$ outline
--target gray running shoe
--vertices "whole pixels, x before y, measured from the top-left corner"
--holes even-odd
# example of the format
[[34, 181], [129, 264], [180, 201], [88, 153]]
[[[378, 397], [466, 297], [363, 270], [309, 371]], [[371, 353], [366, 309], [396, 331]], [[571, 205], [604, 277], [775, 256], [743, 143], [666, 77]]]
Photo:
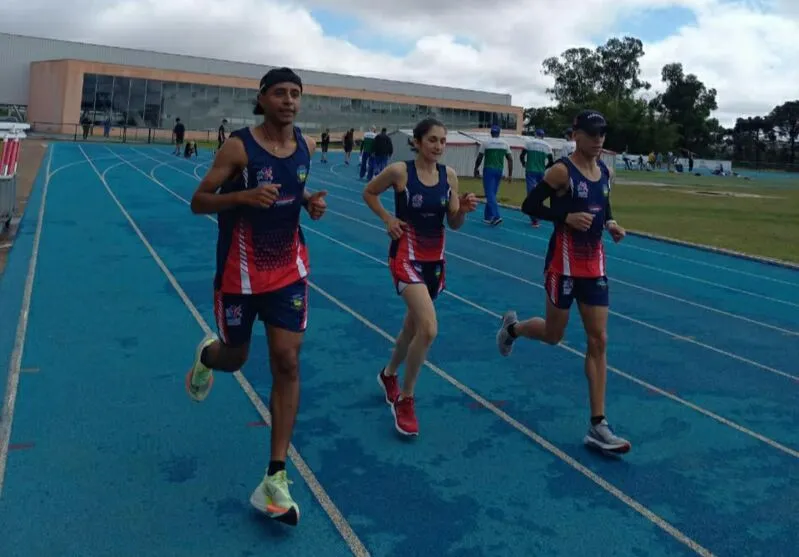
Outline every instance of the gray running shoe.
[[619, 454], [627, 453], [631, 448], [630, 442], [622, 438], [615, 435], [607, 421], [604, 419], [598, 424], [590, 427], [583, 441], [587, 446], [597, 448], [601, 450]]
[[507, 356], [512, 352], [514, 339], [507, 330], [510, 325], [518, 323], [516, 311], [510, 310], [503, 315], [501, 327], [497, 333], [496, 338], [498, 350], [502, 356]]

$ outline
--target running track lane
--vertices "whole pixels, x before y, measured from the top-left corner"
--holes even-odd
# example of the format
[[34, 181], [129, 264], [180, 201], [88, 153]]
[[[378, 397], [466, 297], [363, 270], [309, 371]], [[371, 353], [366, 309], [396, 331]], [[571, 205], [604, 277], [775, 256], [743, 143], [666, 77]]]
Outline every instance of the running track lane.
[[[380, 400], [374, 377], [391, 344], [323, 295], [312, 294], [312, 322], [303, 362], [303, 400], [296, 445], [372, 554], [390, 554], [400, 546], [422, 554], [450, 549], [464, 553], [475, 550], [574, 554], [587, 551], [592, 539], [613, 554], [631, 554], [634, 546], [652, 555], [688, 549], [564, 463], [429, 371], [421, 378], [419, 410], [424, 434], [412, 449], [394, 438], [387, 409]], [[44, 436], [42, 420], [71, 419], [84, 427], [70, 442], [51, 439], [49, 461], [83, 451], [98, 439], [109, 445], [105, 459], [122, 459], [122, 447], [108, 441], [108, 407], [103, 421], [74, 401], [122, 400], [144, 382], [149, 390], [124, 415], [158, 413], [162, 430], [145, 414], [142, 427], [159, 443], [195, 453], [207, 448], [205, 428], [223, 429], [217, 458], [202, 455], [200, 463], [222, 461], [212, 480], [198, 488], [235, 481], [232, 539], [236, 539], [249, 492], [261, 473], [262, 459], [253, 458], [265, 445], [264, 427], [251, 442], [231, 434], [235, 408], [256, 414], [232, 379], [221, 378], [206, 405], [186, 405], [180, 382], [200, 330], [86, 164], [80, 172], [61, 171], [52, 182], [73, 193], [78, 186], [87, 199], [57, 198], [65, 210], [52, 216], [54, 197], [49, 197], [25, 360], [43, 361], [68, 312], [77, 315], [127, 311], [109, 306], [108, 296], [92, 296], [92, 303], [70, 308], [63, 298], [78, 298], [100, 284], [121, 298], [136, 287], [135, 302], [157, 306], [158, 320], [125, 317], [121, 326], [98, 314], [93, 348], [82, 338], [66, 343], [76, 359], [90, 361], [69, 373], [91, 374], [84, 390], [72, 394], [70, 404], [42, 400], [76, 388], [75, 383], [40, 381], [53, 374], [53, 364], [23, 375], [13, 437], [18, 449], [13, 451], [0, 513], [31, 518], [46, 512], [30, 496], [32, 484], [53, 495], [66, 491], [75, 498], [103, 495], [110, 473], [86, 479], [84, 490], [71, 487], [75, 480], [62, 471], [42, 474], [41, 443], [17, 442], [17, 435]], [[440, 300], [441, 334], [429, 359], [708, 548], [720, 554], [784, 552], [796, 543], [796, 524], [786, 506], [796, 495], [794, 461], [702, 416], [611, 377], [611, 404], [637, 449], [624, 462], [608, 462], [582, 450], [584, 384], [577, 359], [563, 350], [546, 349], [546, 366], [531, 373], [529, 363], [542, 361], [540, 347], [517, 348], [513, 359], [497, 363], [488, 341], [497, 323], [483, 312], [447, 295]], [[189, 216], [186, 206], [125, 163], [108, 172], [108, 183], [207, 321], [211, 321], [209, 281], [214, 225], [207, 219]], [[343, 246], [309, 232], [316, 284], [387, 332], [396, 331], [403, 306], [391, 292], [386, 267], [350, 249], [354, 247], [384, 260], [386, 243], [368, 241], [372, 232], [333, 214], [311, 228], [347, 244]], [[171, 517], [172, 493], [150, 478], [143, 491], [127, 490], [109, 498], [132, 515], [148, 494], [167, 510], [156, 523], [143, 512], [132, 519], [146, 523], [114, 546], [135, 553], [147, 542], [141, 532], [158, 526], [171, 553], [182, 554], [186, 516]], [[313, 522], [314, 501], [309, 494], [303, 508], [303, 527], [290, 533], [292, 547], [306, 555], [297, 532], [313, 528], [315, 541], [308, 550], [347, 551], [333, 527], [330, 541], [322, 535], [330, 521], [318, 507], [319, 521]], [[85, 280], [91, 258], [74, 245], [82, 233], [99, 245], [106, 234], [121, 260], [101, 279]], [[491, 301], [474, 296], [491, 277], [477, 268], [452, 263], [449, 279], [453, 291], [498, 311]], [[62, 267], [59, 295], [47, 299], [44, 261], [49, 257], [78, 277], [70, 281]], [[157, 179], [187, 198], [197, 183], [162, 166]], [[261, 395], [269, 391], [268, 375], [259, 363], [264, 345], [244, 372]], [[254, 519], [244, 530], [270, 546], [284, 529]], [[172, 372], [172, 383], [159, 398], [139, 376], [146, 371]], [[149, 351], [101, 342], [103, 326], [109, 338], [125, 328]], [[18, 519], [14, 530], [46, 544], [55, 535]], [[76, 161], [74, 144], [55, 148], [54, 167]], [[529, 294], [530, 287], [510, 280], [500, 304]], [[126, 149], [113, 149], [148, 173], [155, 164]], [[93, 351], [103, 345], [118, 371], [112, 375]], [[186, 319], [179, 335], [158, 324], [169, 313], [167, 320]], [[62, 548], [82, 548], [74, 525]], [[56, 254], [46, 241], [51, 225], [62, 243]], [[87, 456], [92, 468], [111, 468], [96, 452]], [[177, 418], [202, 431], [196, 438], [184, 422], [178, 435], [170, 425]], [[108, 158], [108, 150], [93, 145], [85, 148], [91, 157]], [[51, 310], [37, 321], [36, 300], [41, 297]], [[133, 368], [138, 379], [123, 389], [117, 385]], [[71, 502], [76, 524], [89, 511]], [[244, 471], [234, 452], [244, 452], [251, 461]], [[152, 267], [154, 278], [132, 277]], [[119, 159], [97, 162], [101, 172]], [[101, 207], [109, 222], [93, 216]], [[152, 340], [169, 336], [170, 347]], [[100, 234], [88, 232], [96, 218]], [[110, 233], [113, 218], [122, 232]], [[61, 226], [81, 231], [61, 234]], [[203, 531], [205, 555], [210, 537]], [[295, 494], [306, 488], [297, 480]], [[11, 258], [25, 259], [22, 249]]]

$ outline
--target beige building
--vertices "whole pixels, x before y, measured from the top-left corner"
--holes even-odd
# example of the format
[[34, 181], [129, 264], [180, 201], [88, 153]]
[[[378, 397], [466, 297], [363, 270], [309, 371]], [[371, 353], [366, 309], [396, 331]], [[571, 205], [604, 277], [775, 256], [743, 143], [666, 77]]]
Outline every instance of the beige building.
[[[0, 107], [31, 124], [33, 129], [66, 134], [79, 133], [80, 121], [92, 124], [96, 136], [108, 122], [116, 136], [123, 127], [127, 135], [169, 136], [176, 118], [180, 118], [189, 131], [189, 137], [213, 139], [223, 118], [231, 129], [256, 122], [252, 109], [260, 77], [272, 67], [244, 63], [4, 34], [0, 34]], [[484, 130], [495, 123], [511, 134], [522, 130], [523, 109], [512, 105], [510, 95], [335, 74], [297, 69], [304, 82], [304, 94], [298, 123], [308, 135], [318, 135], [324, 128], [330, 128], [334, 139], [350, 128], [355, 128], [357, 136], [373, 125], [392, 129], [407, 128], [426, 116], [438, 117], [452, 129]]]

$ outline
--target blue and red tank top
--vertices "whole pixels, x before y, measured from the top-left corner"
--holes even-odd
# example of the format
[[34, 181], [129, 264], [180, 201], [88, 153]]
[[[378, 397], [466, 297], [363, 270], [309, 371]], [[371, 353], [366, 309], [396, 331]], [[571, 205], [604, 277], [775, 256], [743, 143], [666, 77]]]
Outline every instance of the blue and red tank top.
[[420, 181], [414, 160], [406, 161], [407, 175], [407, 183], [404, 191], [395, 193], [395, 216], [409, 225], [399, 240], [391, 240], [389, 257], [405, 261], [428, 262], [443, 261], [445, 248], [445, 230], [444, 219], [447, 214], [451, 192], [447, 176], [447, 166], [437, 163], [438, 181], [434, 186], [427, 186]]
[[214, 288], [224, 293], [239, 294], [257, 294], [277, 290], [306, 277], [309, 273], [308, 255], [300, 220], [305, 187], [310, 165], [310, 153], [306, 142], [299, 128], [295, 127], [294, 132], [297, 148], [291, 156], [281, 158], [267, 152], [256, 140], [250, 128], [242, 128], [231, 133], [230, 138], [237, 137], [244, 143], [248, 163], [240, 173], [223, 184], [221, 193], [249, 190], [265, 184], [280, 184], [279, 197], [271, 207], [265, 209], [247, 206], [238, 206], [220, 213], [218, 219], [217, 263]]
[[551, 209], [568, 213], [585, 212], [595, 215], [590, 228], [585, 232], [576, 230], [564, 223], [557, 224], [551, 235], [545, 261], [545, 272], [584, 278], [598, 278], [606, 275], [605, 254], [602, 238], [606, 216], [606, 204], [610, 191], [610, 173], [603, 161], [598, 161], [601, 173], [600, 177], [596, 182], [586, 178], [568, 157], [564, 157], [557, 161], [567, 166], [569, 177], [569, 191], [562, 196], [551, 196], [550, 201]]

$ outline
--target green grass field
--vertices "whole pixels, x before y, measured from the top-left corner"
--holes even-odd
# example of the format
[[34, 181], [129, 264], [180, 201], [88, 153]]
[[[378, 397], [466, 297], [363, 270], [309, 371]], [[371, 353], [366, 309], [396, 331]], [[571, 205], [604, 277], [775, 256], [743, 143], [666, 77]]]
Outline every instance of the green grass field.
[[[619, 171], [612, 195], [614, 216], [625, 228], [787, 261], [799, 263], [799, 179], [761, 179], [748, 181], [729, 177], [701, 177], [662, 173]], [[499, 202], [519, 206], [526, 195], [524, 182], [501, 183]], [[472, 178], [460, 178], [461, 190], [483, 195], [482, 181]], [[754, 194], [762, 197], [735, 197], [731, 194]]]

